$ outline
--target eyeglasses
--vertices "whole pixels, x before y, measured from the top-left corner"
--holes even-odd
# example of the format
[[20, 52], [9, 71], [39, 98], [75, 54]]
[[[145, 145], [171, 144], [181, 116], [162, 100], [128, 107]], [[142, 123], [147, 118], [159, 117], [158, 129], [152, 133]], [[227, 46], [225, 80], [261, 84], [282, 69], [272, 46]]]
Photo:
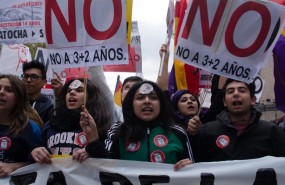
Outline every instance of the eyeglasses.
[[42, 76], [39, 76], [35, 74], [30, 75], [26, 74], [22, 74], [21, 76], [22, 80], [25, 80], [26, 81], [30, 78], [31, 81], [34, 82], [38, 80], [38, 78], [42, 78]]

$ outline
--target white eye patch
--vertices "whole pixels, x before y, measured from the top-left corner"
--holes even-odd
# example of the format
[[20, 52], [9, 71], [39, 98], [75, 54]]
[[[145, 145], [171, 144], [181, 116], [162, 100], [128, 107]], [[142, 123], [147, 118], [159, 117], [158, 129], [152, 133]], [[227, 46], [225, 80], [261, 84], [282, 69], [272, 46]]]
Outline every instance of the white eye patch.
[[69, 85], [69, 89], [77, 89], [79, 87], [81, 87], [79, 86], [83, 83], [79, 80], [75, 80]]
[[142, 94], [150, 94], [153, 90], [153, 86], [150, 84], [146, 83], [144, 84], [139, 88], [139, 92]]

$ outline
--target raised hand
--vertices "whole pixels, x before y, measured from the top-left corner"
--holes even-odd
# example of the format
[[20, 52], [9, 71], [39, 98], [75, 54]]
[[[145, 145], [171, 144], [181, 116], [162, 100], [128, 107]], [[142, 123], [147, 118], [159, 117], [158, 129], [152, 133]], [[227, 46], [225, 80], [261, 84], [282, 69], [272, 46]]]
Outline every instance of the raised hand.
[[202, 124], [198, 116], [195, 116], [189, 120], [188, 125], [187, 132], [191, 135], [196, 135], [198, 131]]
[[88, 111], [85, 107], [86, 106], [82, 105], [82, 109], [80, 121], [80, 125], [83, 131], [86, 135], [88, 142], [91, 142], [99, 138], [98, 133], [97, 127], [95, 122], [91, 115], [90, 115]]
[[56, 72], [54, 72], [54, 76], [52, 80], [51, 78], [51, 86], [53, 89], [56, 97], [58, 97], [59, 94], [63, 85], [60, 77]]

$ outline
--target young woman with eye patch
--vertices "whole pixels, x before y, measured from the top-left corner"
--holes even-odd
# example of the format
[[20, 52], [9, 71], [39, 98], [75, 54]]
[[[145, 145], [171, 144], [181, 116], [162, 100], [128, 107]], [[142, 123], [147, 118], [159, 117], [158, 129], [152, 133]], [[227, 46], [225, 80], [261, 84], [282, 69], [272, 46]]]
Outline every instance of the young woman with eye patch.
[[84, 97], [86, 94], [86, 102], [85, 106], [88, 111], [97, 124], [97, 131], [101, 139], [106, 138], [106, 133], [109, 128], [110, 122], [109, 118], [110, 116], [105, 102], [98, 88], [87, 79], [87, 91], [85, 95], [84, 89], [85, 87], [84, 79], [72, 79], [65, 84], [62, 88], [59, 96], [55, 112], [55, 114], [45, 126], [42, 133], [41, 142], [38, 147], [33, 150], [31, 154], [34, 160], [39, 163], [51, 163], [51, 157], [58, 155], [68, 155], [73, 156], [74, 159], [80, 162], [84, 159], [88, 159], [88, 155], [85, 151], [84, 147], [86, 146], [87, 142], [85, 135], [84, 135], [80, 126], [80, 116], [81, 108], [84, 103]]
[[[111, 141], [105, 143], [108, 150], [106, 157], [117, 159], [163, 163], [174, 164], [174, 170], [177, 170], [193, 162], [192, 152], [186, 132], [180, 127], [173, 124], [170, 110], [164, 93], [154, 82], [148, 81], [144, 81], [133, 85], [126, 96], [122, 106], [124, 121], [117, 130], [113, 130], [107, 134], [115, 134]], [[96, 125], [86, 108], [82, 114], [80, 123], [87, 136], [89, 143], [86, 147], [86, 150], [91, 157], [98, 157], [98, 146], [100, 141], [97, 139], [101, 137], [96, 136], [92, 130], [96, 129]]]

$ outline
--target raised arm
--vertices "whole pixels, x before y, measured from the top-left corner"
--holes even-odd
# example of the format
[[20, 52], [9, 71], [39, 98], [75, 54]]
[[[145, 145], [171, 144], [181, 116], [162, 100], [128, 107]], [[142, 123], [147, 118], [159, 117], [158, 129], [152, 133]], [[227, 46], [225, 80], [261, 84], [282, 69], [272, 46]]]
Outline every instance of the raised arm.
[[91, 66], [93, 67], [89, 67], [88, 71], [89, 73], [89, 77], [93, 84], [94, 84], [100, 89], [101, 93], [101, 94], [106, 101], [107, 103], [112, 116], [110, 125], [112, 125], [114, 123], [118, 122], [117, 114], [116, 113], [115, 106], [113, 98], [113, 95], [108, 85], [107, 84], [106, 78], [104, 74], [103, 68], [100, 66]]
[[167, 91], [168, 89], [168, 75], [169, 77], [168, 70], [169, 53], [169, 49], [166, 44], [163, 44], [160, 49], [159, 53], [160, 55], [161, 60], [164, 54], [164, 60], [160, 63], [160, 67], [161, 71], [158, 72], [157, 80], [156, 82], [160, 88], [164, 91]]

